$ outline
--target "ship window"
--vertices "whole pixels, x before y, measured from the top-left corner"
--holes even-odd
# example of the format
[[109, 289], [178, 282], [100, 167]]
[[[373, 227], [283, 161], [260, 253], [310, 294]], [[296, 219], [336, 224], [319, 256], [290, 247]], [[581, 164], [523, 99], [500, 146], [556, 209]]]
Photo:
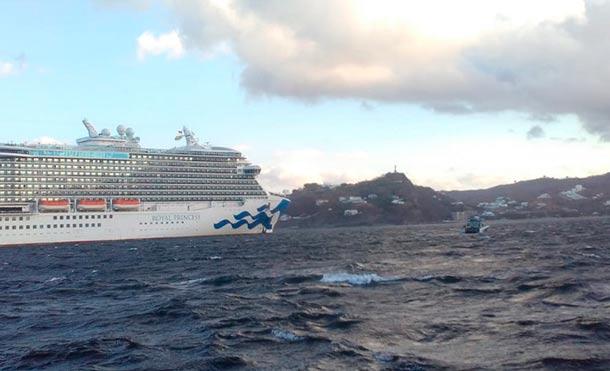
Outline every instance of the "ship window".
[[60, 228], [64, 228], [64, 224], [60, 224]]
[[72, 227], [75, 228], [77, 227], [77, 224], [72, 224]]
[[23, 225], [19, 225], [19, 229], [22, 230], [23, 229]]
[[47, 225], [47, 229], [48, 227], [50, 230], [51, 226], [52, 225]]
[[57, 220], [57, 216], [55, 216], [54, 215], [53, 220]]
[[33, 229], [37, 229], [37, 225], [33, 225], [33, 227], [32, 225]]
[[79, 219], [82, 220], [83, 218], [83, 216], [81, 215], [79, 215]]
[[83, 226], [83, 224], [79, 224], [79, 227], [82, 228]]
[[12, 226], [12, 229], [15, 230], [16, 228], [16, 226]]
[[88, 222], [86, 225], [85, 223], [85, 227], [89, 227], [89, 226]]
[[104, 215], [103, 218], [106, 219], [107, 219], [107, 215]]
[[57, 228], [57, 225], [53, 225], [53, 228]]
[[62, 216], [59, 217], [61, 221], [62, 220], [65, 218]]
[[101, 223], [99, 223], [98, 222], [97, 227], [101, 227]]

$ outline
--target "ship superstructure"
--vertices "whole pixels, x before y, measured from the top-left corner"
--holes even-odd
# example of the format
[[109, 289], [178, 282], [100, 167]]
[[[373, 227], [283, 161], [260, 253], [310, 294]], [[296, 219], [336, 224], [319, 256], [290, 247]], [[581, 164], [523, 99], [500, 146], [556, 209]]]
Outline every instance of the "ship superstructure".
[[106, 128], [98, 133], [93, 124], [83, 119], [89, 136], [78, 139], [76, 146], [15, 145], [10, 144], [0, 145], [0, 245], [16, 245], [20, 244], [196, 236], [271, 232], [279, 214], [288, 204], [288, 200], [267, 193], [256, 180], [261, 168], [251, 164], [236, 150], [199, 143], [194, 133], [186, 127], [179, 131], [176, 140], [184, 140], [186, 145], [168, 150], [142, 148], [132, 129], [119, 125], [114, 136]]

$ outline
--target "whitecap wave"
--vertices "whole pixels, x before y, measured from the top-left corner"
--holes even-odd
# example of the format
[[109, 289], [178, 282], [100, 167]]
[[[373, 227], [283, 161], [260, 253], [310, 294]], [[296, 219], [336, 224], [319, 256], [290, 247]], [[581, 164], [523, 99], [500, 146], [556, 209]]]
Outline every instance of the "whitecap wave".
[[376, 352], [378, 353], [374, 353], [373, 356], [376, 360], [380, 362], [387, 363], [395, 361], [397, 357], [396, 355], [390, 353], [380, 352]]
[[329, 283], [348, 283], [352, 285], [366, 285], [379, 282], [384, 282], [396, 279], [392, 277], [389, 278], [380, 276], [374, 273], [357, 274], [341, 273], [331, 273], [327, 274], [324, 274], [320, 282]]
[[290, 342], [295, 342], [300, 341], [304, 339], [304, 337], [300, 336], [297, 335], [289, 331], [281, 329], [273, 329], [271, 333], [275, 337], [281, 340], [287, 341]]
[[186, 289], [190, 288], [194, 285], [209, 280], [206, 278], [194, 278], [196, 279], [192, 279], [176, 282], [163, 285], [174, 289]]
[[66, 279], [66, 277], [64, 276], [60, 276], [58, 277], [53, 277], [49, 279], [46, 281], [44, 282], [49, 283], [53, 282], [62, 281]]

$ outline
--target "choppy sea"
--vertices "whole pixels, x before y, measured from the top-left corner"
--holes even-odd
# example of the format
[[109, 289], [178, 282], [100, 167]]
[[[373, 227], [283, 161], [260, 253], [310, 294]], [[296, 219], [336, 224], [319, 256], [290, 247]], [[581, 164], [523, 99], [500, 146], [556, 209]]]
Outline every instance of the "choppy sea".
[[174, 369], [300, 369], [323, 370], [355, 369], [376, 370], [503, 369], [610, 369], [610, 219], [545, 220], [494, 224], [485, 234], [474, 236], [461, 235], [456, 225], [439, 225], [309, 230], [280, 230], [273, 235], [10, 248], [0, 249], [0, 369], [85, 369], [104, 370], [127, 369], [167, 370]]

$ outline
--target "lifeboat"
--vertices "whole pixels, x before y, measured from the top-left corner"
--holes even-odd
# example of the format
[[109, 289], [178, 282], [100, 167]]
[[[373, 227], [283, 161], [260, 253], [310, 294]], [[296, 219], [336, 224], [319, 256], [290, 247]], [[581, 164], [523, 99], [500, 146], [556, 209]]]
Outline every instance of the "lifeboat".
[[77, 210], [80, 211], [105, 211], [106, 209], [106, 201], [103, 199], [89, 199], [87, 200], [79, 200], [77, 203]]
[[70, 201], [65, 199], [60, 200], [40, 200], [38, 203], [38, 207], [39, 211], [44, 212], [68, 212], [70, 209]]
[[113, 209], [116, 211], [132, 211], [139, 210], [141, 203], [139, 199], [117, 199], [113, 200]]

